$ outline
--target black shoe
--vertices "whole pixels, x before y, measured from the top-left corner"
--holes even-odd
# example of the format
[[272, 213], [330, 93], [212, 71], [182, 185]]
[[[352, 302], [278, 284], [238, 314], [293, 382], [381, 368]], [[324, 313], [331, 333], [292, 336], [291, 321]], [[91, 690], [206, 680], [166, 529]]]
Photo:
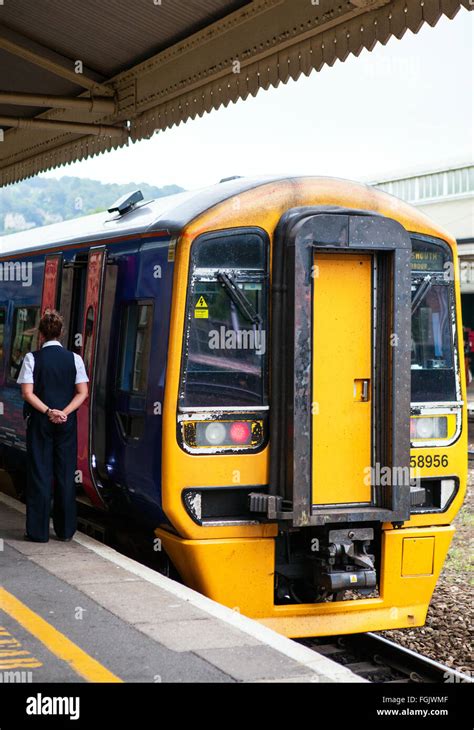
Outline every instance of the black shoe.
[[65, 537], [61, 537], [57, 536], [56, 539], [59, 541], [67, 542], [72, 541], [72, 537], [67, 538]]
[[30, 536], [25, 532], [23, 537], [25, 541], [27, 541], [39, 543], [46, 543], [50, 540], [40, 540], [33, 538]]

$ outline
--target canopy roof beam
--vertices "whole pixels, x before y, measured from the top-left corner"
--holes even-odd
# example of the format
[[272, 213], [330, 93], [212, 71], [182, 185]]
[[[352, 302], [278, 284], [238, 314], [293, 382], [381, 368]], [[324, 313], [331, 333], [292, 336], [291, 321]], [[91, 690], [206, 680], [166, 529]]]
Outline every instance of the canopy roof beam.
[[84, 73], [82, 62], [68, 59], [47, 48], [20, 35], [3, 26], [0, 30], [0, 48], [11, 54], [21, 58], [52, 73], [94, 93], [106, 96], [114, 96], [114, 90]]
[[126, 126], [116, 126], [62, 121], [50, 120], [39, 118], [20, 118], [5, 116], [0, 116], [0, 126], [10, 127], [18, 129], [25, 129], [36, 130], [41, 129], [51, 131], [63, 131], [75, 134], [116, 137], [123, 137], [127, 138], [128, 130]]
[[16, 106], [24, 106], [69, 109], [77, 109], [92, 112], [114, 113], [116, 108], [116, 104], [114, 100], [109, 97], [72, 97], [53, 95], [47, 95], [24, 93], [18, 93], [0, 91], [0, 104], [10, 104]]

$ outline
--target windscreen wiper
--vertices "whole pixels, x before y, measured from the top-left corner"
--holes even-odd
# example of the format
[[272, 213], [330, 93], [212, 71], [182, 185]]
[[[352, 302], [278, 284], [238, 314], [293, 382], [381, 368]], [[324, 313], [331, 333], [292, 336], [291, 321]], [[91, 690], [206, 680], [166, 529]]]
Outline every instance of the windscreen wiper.
[[222, 272], [217, 272], [217, 278], [224, 288], [233, 302], [246, 319], [254, 324], [262, 325], [262, 317], [257, 312], [250, 300], [245, 295], [237, 286], [233, 278]]
[[423, 280], [418, 287], [413, 297], [412, 302], [412, 315], [416, 312], [420, 305], [422, 300], [427, 293], [431, 287], [433, 283], [432, 277], [428, 275]]

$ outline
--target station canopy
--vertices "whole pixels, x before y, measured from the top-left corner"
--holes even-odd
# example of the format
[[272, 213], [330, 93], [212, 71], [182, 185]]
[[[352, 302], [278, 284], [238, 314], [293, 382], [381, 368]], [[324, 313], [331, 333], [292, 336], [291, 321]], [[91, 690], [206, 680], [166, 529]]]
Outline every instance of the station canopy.
[[213, 109], [316, 70], [381, 43], [385, 44], [392, 36], [401, 38], [408, 29], [416, 34], [425, 22], [434, 26], [443, 14], [452, 19], [462, 6], [473, 10], [472, 0], [252, 0], [94, 0], [0, 0], [0, 185], [6, 185], [46, 170], [140, 140]]

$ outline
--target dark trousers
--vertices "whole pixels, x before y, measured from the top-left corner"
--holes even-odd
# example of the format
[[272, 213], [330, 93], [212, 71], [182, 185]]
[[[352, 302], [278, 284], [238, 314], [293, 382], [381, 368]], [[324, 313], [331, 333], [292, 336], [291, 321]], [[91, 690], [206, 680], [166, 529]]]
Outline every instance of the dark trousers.
[[49, 537], [49, 525], [52, 488], [54, 479], [53, 506], [53, 524], [57, 537], [70, 538], [76, 530], [77, 524], [75, 474], [77, 463], [77, 419], [75, 413], [70, 415], [66, 423], [56, 425], [50, 422], [47, 416], [36, 411], [28, 419], [26, 436], [27, 452], [26, 529], [27, 535], [36, 540], [47, 541]]

